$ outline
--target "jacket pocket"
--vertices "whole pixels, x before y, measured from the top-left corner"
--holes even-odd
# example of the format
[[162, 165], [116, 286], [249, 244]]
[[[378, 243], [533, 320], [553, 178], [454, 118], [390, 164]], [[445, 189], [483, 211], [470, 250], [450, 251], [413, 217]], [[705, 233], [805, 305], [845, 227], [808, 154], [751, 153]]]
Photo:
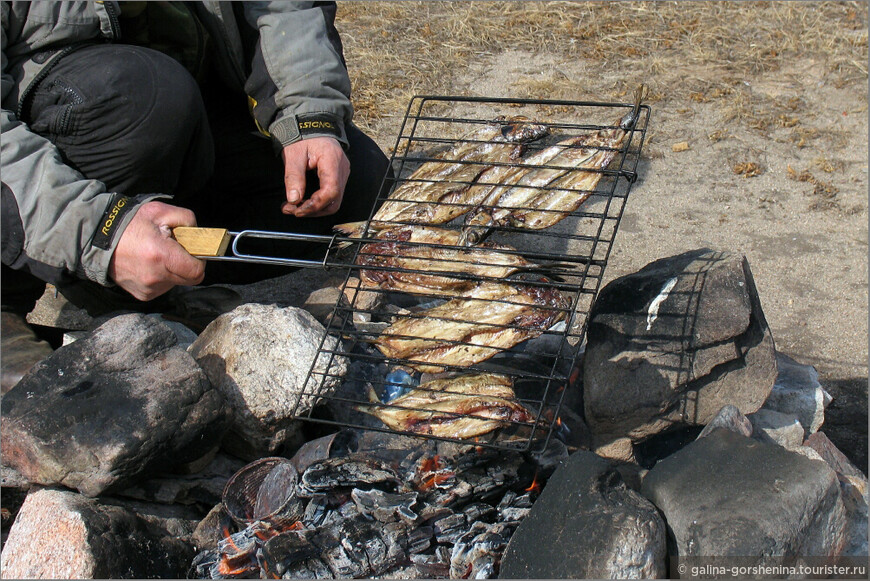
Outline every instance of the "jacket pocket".
[[44, 87], [39, 87], [33, 96], [30, 112], [32, 118], [30, 122], [31, 130], [44, 135], [65, 136], [70, 134], [72, 126], [72, 121], [77, 107], [82, 105], [85, 101], [84, 97], [78, 89], [62, 77], [55, 77]]

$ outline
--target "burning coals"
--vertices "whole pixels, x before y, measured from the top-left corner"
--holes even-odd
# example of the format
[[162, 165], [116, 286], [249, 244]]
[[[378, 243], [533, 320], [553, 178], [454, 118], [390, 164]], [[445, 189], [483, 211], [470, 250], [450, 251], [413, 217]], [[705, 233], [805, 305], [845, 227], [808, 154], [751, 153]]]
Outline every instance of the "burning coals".
[[379, 576], [475, 578], [488, 578], [496, 576], [502, 554], [518, 524], [528, 513], [544, 479], [567, 453], [563, 444], [555, 441], [544, 454], [531, 458], [526, 455], [433, 441], [423, 442], [389, 434], [355, 435], [352, 450], [311, 462], [298, 454], [293, 459], [267, 458], [247, 465], [228, 482], [222, 502], [233, 522], [236, 533], [227, 526], [224, 537], [215, 549], [203, 551], [193, 561], [191, 574], [199, 578], [256, 577], [265, 578], [355, 578]]

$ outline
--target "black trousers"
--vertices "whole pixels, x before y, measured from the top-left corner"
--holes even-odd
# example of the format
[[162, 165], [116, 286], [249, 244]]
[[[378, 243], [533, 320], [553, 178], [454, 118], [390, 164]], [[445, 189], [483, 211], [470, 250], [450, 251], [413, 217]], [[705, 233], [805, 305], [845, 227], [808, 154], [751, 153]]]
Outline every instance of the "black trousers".
[[[108, 190], [131, 196], [155, 193], [172, 194], [174, 204], [194, 210], [199, 226], [329, 234], [333, 225], [368, 218], [384, 184], [389, 165], [387, 158], [375, 143], [352, 124], [346, 129], [351, 170], [340, 210], [332, 216], [300, 219], [280, 213], [284, 199], [283, 162], [268, 139], [257, 132], [247, 109], [246, 95], [231, 90], [212, 77], [201, 89], [181, 65], [161, 53], [146, 48], [119, 44], [99, 44], [79, 49], [63, 58], [37, 86], [24, 109], [23, 119], [33, 131], [55, 143], [66, 163], [87, 177], [102, 181]], [[28, 312], [44, 290], [44, 284], [28, 274], [2, 266], [3, 309]], [[288, 273], [284, 267], [215, 262], [207, 264], [205, 284], [224, 283], [244, 284]], [[326, 249], [321, 243], [298, 243], [291, 248], [263, 241], [246, 250], [318, 259]], [[82, 281], [60, 289], [72, 302], [87, 302], [90, 296], [106, 294], [93, 283]], [[308, 193], [318, 189], [316, 174], [310, 171], [307, 181]], [[135, 300], [119, 289], [112, 289], [124, 299]]]

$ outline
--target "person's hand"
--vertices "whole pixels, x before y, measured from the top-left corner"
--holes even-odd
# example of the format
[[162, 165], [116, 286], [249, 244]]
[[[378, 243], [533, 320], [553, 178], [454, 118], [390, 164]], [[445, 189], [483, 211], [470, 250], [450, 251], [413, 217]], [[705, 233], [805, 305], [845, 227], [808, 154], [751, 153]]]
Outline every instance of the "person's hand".
[[[285, 178], [286, 201], [282, 206], [282, 212], [299, 217], [314, 217], [334, 214], [339, 209], [350, 170], [350, 163], [339, 142], [331, 137], [316, 137], [295, 142], [284, 147], [282, 153], [285, 169]], [[319, 189], [313, 193], [309, 199], [303, 201], [306, 183], [305, 176], [307, 170], [316, 170], [319, 181]]]
[[123, 232], [110, 262], [109, 275], [118, 285], [139, 300], [146, 301], [154, 299], [177, 285], [196, 285], [204, 279], [205, 262], [191, 256], [172, 236], [172, 228], [179, 226], [196, 226], [196, 220], [192, 211], [156, 201], [149, 201], [141, 206]]

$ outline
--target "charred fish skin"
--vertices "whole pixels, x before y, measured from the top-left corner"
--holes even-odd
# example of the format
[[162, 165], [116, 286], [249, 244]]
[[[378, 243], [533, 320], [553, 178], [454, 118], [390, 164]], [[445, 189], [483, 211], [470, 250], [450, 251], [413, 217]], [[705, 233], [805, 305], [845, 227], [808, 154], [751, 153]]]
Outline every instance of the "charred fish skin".
[[421, 372], [438, 373], [451, 366], [466, 367], [486, 360], [500, 352], [528, 339], [539, 336], [556, 323], [566, 318], [571, 300], [556, 288], [536, 285], [481, 282], [467, 292], [441, 305], [413, 315], [401, 317], [383, 332], [373, 343], [386, 357], [407, 360], [406, 364]]
[[434, 380], [423, 384], [386, 405], [374, 405], [379, 401], [370, 387], [369, 397], [373, 405], [359, 406], [360, 411], [373, 415], [392, 429], [415, 434], [462, 439], [475, 437], [514, 423], [534, 423], [535, 416], [517, 400], [512, 388], [512, 378], [498, 374], [478, 373]]
[[542, 266], [526, 260], [511, 246], [486, 243], [474, 248], [466, 248], [459, 245], [460, 232], [443, 228], [420, 226], [405, 226], [386, 229], [375, 234], [375, 238], [383, 241], [364, 244], [360, 249], [356, 263], [363, 267], [360, 271], [360, 279], [365, 286], [388, 290], [420, 294], [459, 295], [481, 279], [493, 279], [500, 280], [520, 271], [541, 270]]

